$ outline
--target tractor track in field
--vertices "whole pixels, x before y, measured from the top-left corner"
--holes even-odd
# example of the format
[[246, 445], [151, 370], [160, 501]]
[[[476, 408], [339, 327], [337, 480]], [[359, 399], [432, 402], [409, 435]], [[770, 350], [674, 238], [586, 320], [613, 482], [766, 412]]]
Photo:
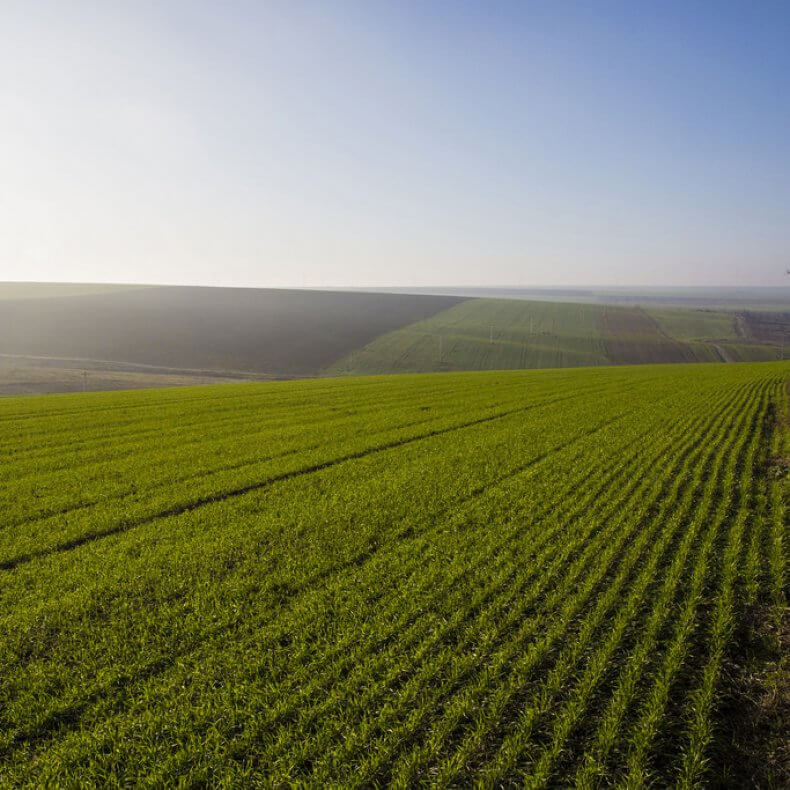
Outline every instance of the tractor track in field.
[[[116, 678], [109, 686], [99, 688], [86, 699], [52, 713], [34, 728], [16, 734], [0, 751], [0, 757], [8, 755], [23, 745], [34, 746], [45, 741], [64, 725], [74, 726], [91, 705], [105, 698], [110, 689], [116, 690], [141, 683], [157, 677], [171, 668], [176, 660], [180, 660], [196, 653], [206, 643], [228, 635], [239, 627], [237, 623], [231, 623], [206, 634], [199, 642], [190, 644], [188, 648], [166, 659], [155, 660], [132, 675]], [[606, 420], [591, 430], [579, 434], [528, 463], [481, 488], [476, 489], [461, 500], [453, 504], [453, 508], [464, 505], [503, 483], [536, 466], [546, 459], [618, 421], [621, 417]], [[338, 565], [332, 566], [308, 581], [305, 589], [310, 589], [328, 578], [353, 568], [359, 568], [374, 556], [379, 547], [373, 550], [367, 550]], [[627, 449], [646, 438], [646, 433], [639, 435], [625, 445]], [[446, 510], [434, 517], [434, 524], [439, 524], [443, 515], [448, 514]], [[410, 527], [403, 536], [412, 537]], [[636, 459], [640, 453], [638, 449], [631, 460]], [[503, 590], [506, 583], [500, 583], [498, 589]], [[463, 577], [458, 577], [455, 582], [460, 582]], [[292, 591], [290, 597], [296, 595], [296, 591]], [[586, 476], [594, 474], [591, 469]]]
[[[137, 684], [156, 677], [170, 669], [175, 660], [183, 659], [197, 652], [203, 644], [229, 634], [238, 627], [236, 623], [216, 629], [207, 635], [196, 644], [192, 644], [176, 656], [154, 661], [132, 675], [115, 679], [110, 687], [102, 687], [79, 703], [54, 712], [35, 728], [15, 735], [10, 742], [0, 751], [0, 755], [7, 755], [23, 744], [33, 746], [44, 741], [64, 724], [74, 726], [89, 707], [105, 697], [110, 688], [118, 689]], [[307, 583], [308, 589], [327, 577], [361, 565], [372, 557], [375, 552], [367, 551], [340, 565], [332, 567]], [[577, 436], [548, 453], [544, 453], [542, 460], [617, 421], [617, 418], [605, 421], [594, 429]], [[515, 472], [506, 475], [482, 489], [477, 489], [461, 503], [453, 504], [463, 504], [476, 498], [486, 491], [519, 474]], [[637, 444], [646, 437], [648, 433], [638, 435], [625, 446], [630, 447]], [[539, 460], [535, 459], [525, 466], [522, 471], [537, 465]], [[626, 500], [629, 495], [627, 486], [621, 494]], [[639, 457], [641, 451], [637, 450], [629, 462]], [[434, 523], [439, 523], [442, 514], [437, 514]], [[504, 582], [499, 585], [499, 590], [505, 587]], [[594, 474], [591, 469], [586, 475]], [[631, 484], [636, 487], [636, 480]], [[608, 484], [614, 484], [612, 479]]]
[[[76, 450], [43, 458], [44, 467], [75, 463], [75, 477], [52, 473], [28, 504], [7, 492], [8, 518], [66, 505], [76, 516], [23, 519], [0, 537], [3, 619], [0, 642], [0, 786], [42, 786], [55, 777], [92, 783], [288, 784], [310, 786], [551, 786], [569, 781], [581, 787], [653, 782], [695, 787], [726, 773], [720, 707], [743, 614], [753, 600], [786, 605], [785, 557], [789, 366], [709, 365], [531, 374], [447, 375], [382, 381], [373, 389], [344, 385], [349, 396], [359, 391], [361, 415], [325, 407], [335, 396], [308, 397], [309, 384], [283, 399], [272, 384], [240, 403], [238, 419], [224, 408], [203, 449], [178, 451], [178, 440], [198, 439], [196, 429], [157, 442], [156, 411], [141, 412], [139, 441], [122, 411], [89, 420], [90, 402], [74, 419], [0, 425], [0, 439], [25, 451], [45, 443], [48, 427], [59, 429], [58, 445], [74, 436]], [[211, 427], [211, 408], [194, 402], [183, 411], [185, 421]], [[105, 440], [120, 422], [123, 448], [118, 452]], [[115, 396], [118, 404], [140, 405], [153, 395]], [[175, 484], [161, 485], [170, 455]], [[25, 459], [16, 468], [27, 474], [39, 463]], [[36, 488], [27, 481], [17, 487], [20, 497]], [[291, 436], [311, 414], [316, 423]], [[243, 424], [262, 436], [248, 441]]]
[[530, 411], [536, 408], [575, 399], [574, 395], [495, 414], [427, 432], [416, 436], [393, 441], [347, 454], [336, 458], [268, 477], [264, 480], [219, 493], [201, 497], [142, 518], [68, 540], [39, 552], [31, 552], [4, 560], [0, 564], [0, 570], [10, 571], [23, 564], [55, 554], [67, 552], [98, 540], [122, 533], [164, 519], [189, 513], [206, 506], [223, 502], [262, 490], [278, 483], [317, 473], [344, 463], [364, 458], [400, 447], [466, 429]]
[[[160, 485], [145, 488], [147, 491], [165, 488], [173, 483], [209, 477], [217, 473], [240, 469], [270, 460], [317, 449], [322, 444], [312, 444], [299, 446], [268, 456], [258, 457], [248, 460], [221, 465], [206, 471], [172, 479]], [[35, 523], [92, 507], [103, 501], [110, 501], [105, 498], [85, 500], [58, 508], [40, 511], [32, 518], [9, 519], [0, 524], [0, 530]], [[378, 430], [371, 432], [371, 436], [435, 421], [436, 417], [432, 416], [403, 423], [384, 425]], [[180, 444], [180, 448], [192, 445], [200, 445], [202, 439], [198, 436]], [[98, 458], [91, 464], [100, 470], [107, 461], [107, 458]], [[119, 502], [133, 494], [134, 490], [129, 490], [112, 499]], [[550, 405], [554, 401], [538, 401], [528, 407], [539, 407]], [[238, 417], [233, 418], [229, 417], [228, 421], [232, 424], [239, 421]], [[267, 429], [262, 429], [257, 435], [265, 435]], [[573, 397], [581, 398], [584, 393], [580, 393]], [[40, 471], [35, 471], [34, 475], [40, 476]], [[216, 429], [216, 423], [212, 423], [212, 429]], [[83, 468], [92, 468], [90, 463]], [[594, 389], [590, 394], [596, 394]], [[53, 472], [58, 473], [57, 467]]]
[[[483, 486], [475, 489], [435, 516], [433, 524], [439, 524], [449, 510], [464, 506], [487, 492], [537, 466], [547, 459], [615, 423], [625, 415], [604, 420], [593, 428], [580, 433], [507, 473]], [[23, 743], [33, 745], [44, 739], [65, 723], [74, 723], [89, 705], [104, 697], [109, 688], [102, 688], [78, 705], [73, 705], [54, 713], [33, 730], [17, 734], [12, 741], [0, 750], [0, 756], [4, 756]], [[359, 568], [374, 556], [381, 547], [377, 546], [359, 553], [343, 563], [331, 566], [307, 581], [304, 589], [309, 590], [331, 577], [353, 568]], [[172, 666], [173, 660], [155, 661], [124, 681], [123, 677], [113, 681], [111, 688], [118, 688], [129, 683], [138, 683], [154, 677]], [[198, 651], [203, 643], [217, 638], [234, 630], [239, 625], [234, 623], [214, 630], [197, 643], [177, 655], [177, 659], [184, 658]], [[411, 527], [394, 537], [412, 537]], [[635, 444], [645, 436], [640, 435], [627, 445]], [[292, 590], [290, 598], [298, 593]]]

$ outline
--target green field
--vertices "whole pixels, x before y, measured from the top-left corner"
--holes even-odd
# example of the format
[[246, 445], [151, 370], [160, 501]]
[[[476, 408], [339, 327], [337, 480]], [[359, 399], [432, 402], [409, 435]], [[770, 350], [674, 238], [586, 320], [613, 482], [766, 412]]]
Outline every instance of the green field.
[[671, 362], [764, 361], [779, 359], [779, 347], [737, 335], [735, 313], [697, 309], [652, 308], [507, 299], [471, 299], [437, 313], [431, 317], [380, 336], [330, 367], [328, 372], [347, 375], [413, 372], [521, 369]]
[[722, 311], [695, 309], [657, 308], [650, 307], [648, 313], [657, 320], [664, 332], [675, 339], [689, 341], [722, 341], [737, 342], [739, 338], [735, 320], [735, 314]]
[[156, 286], [73, 285], [38, 283], [0, 283], [0, 395], [167, 385], [186, 380], [196, 384], [235, 378], [266, 380], [325, 376], [582, 367], [610, 365], [694, 362], [772, 361], [781, 359], [790, 324], [790, 313], [691, 306], [676, 309], [654, 301], [661, 293], [645, 294], [647, 305], [546, 301], [548, 295], [558, 299], [567, 292], [555, 289], [529, 300], [514, 298], [477, 298], [410, 293]]
[[696, 349], [715, 347], [718, 357], [724, 357], [725, 361], [772, 361], [778, 359], [782, 350], [759, 336], [754, 336], [739, 318], [740, 313], [706, 309], [690, 309], [656, 308], [651, 307], [646, 312], [657, 321], [663, 332], [675, 339], [691, 345]]
[[350, 355], [333, 367], [332, 371], [358, 373], [425, 372], [440, 370], [486, 370], [595, 365], [608, 364], [598, 327], [602, 308], [598, 306], [509, 300], [468, 300], [424, 320], [386, 334]]
[[[785, 456], [786, 365], [684, 365], [338, 379], [0, 400], [2, 631], [0, 635], [0, 786], [376, 786], [511, 786], [717, 783], [734, 786], [755, 761], [767, 771], [730, 703], [737, 679], [763, 671], [744, 646], [744, 628], [759, 621], [773, 652], [786, 590], [782, 464], [772, 459]], [[579, 342], [577, 353], [595, 356], [595, 347]]]
[[[423, 319], [460, 301], [454, 297], [356, 293], [336, 291], [170, 286], [127, 287], [0, 283], [0, 355], [67, 362], [82, 361], [90, 367], [103, 364], [115, 369], [125, 364], [127, 372], [140, 372], [141, 366], [177, 375], [258, 375], [262, 378], [314, 376], [339, 359], [382, 334]], [[8, 391], [0, 379], [0, 393]]]

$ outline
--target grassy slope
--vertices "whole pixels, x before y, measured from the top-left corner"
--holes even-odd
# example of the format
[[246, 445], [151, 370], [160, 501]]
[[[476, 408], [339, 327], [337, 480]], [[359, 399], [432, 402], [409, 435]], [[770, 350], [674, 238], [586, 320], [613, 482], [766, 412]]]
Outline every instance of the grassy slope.
[[344, 374], [533, 368], [690, 361], [719, 361], [723, 357], [740, 361], [776, 359], [777, 351], [769, 345], [751, 343], [738, 338], [733, 325], [734, 317], [718, 312], [701, 310], [663, 309], [511, 300], [477, 299], [461, 303], [430, 318], [381, 336], [329, 368], [330, 372]]
[[[744, 314], [734, 323], [732, 314], [706, 309], [687, 310], [504, 299], [465, 300], [440, 296], [247, 289], [182, 288], [0, 283], [0, 353], [18, 357], [2, 363], [0, 393], [72, 389], [82, 367], [103, 368], [105, 373], [88, 377], [89, 387], [112, 387], [141, 381], [140, 374], [150, 374], [144, 383], [167, 383], [165, 376], [244, 373], [266, 378], [308, 375], [566, 367], [655, 362], [771, 360], [778, 356], [777, 314]], [[123, 376], [117, 376], [119, 362], [126, 366]]]
[[254, 372], [269, 375], [311, 375], [381, 334], [423, 318], [459, 302], [455, 297], [254, 289], [171, 287], [118, 289], [107, 292], [56, 296], [44, 287], [45, 297], [9, 299], [0, 303], [0, 353], [75, 359], [80, 358], [194, 370]]
[[382, 336], [332, 367], [333, 372], [381, 373], [386, 372], [423, 372], [439, 370], [490, 369], [507, 369], [599, 365], [607, 363], [598, 328], [602, 308], [595, 305], [585, 305], [486, 299], [463, 302], [428, 319]]
[[691, 341], [698, 340], [728, 341], [733, 342], [740, 338], [736, 330], [734, 314], [722, 311], [701, 309], [657, 308], [650, 307], [645, 310], [659, 323], [661, 327], [669, 336], [679, 340]]
[[771, 361], [777, 359], [779, 350], [774, 342], [775, 338], [767, 338], [757, 333], [751, 333], [746, 322], [738, 321], [735, 312], [704, 309], [651, 308], [646, 310], [659, 324], [664, 332], [669, 336], [697, 347], [701, 346], [718, 348], [728, 361]]
[[0, 786], [261, 783], [348, 786], [429, 783], [510, 785], [529, 775], [537, 784], [651, 781], [663, 786], [683, 777], [690, 786], [727, 768], [717, 740], [717, 693], [728, 674], [733, 632], [751, 601], [784, 594], [782, 506], [763, 477], [772, 413], [783, 405], [788, 365], [674, 366], [327, 380], [0, 401], [0, 574]]

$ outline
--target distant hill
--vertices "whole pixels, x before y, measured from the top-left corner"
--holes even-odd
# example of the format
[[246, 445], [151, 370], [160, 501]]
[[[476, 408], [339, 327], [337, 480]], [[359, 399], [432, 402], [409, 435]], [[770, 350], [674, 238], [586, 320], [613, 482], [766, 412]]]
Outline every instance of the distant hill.
[[[339, 374], [564, 367], [665, 362], [754, 361], [777, 359], [780, 351], [775, 338], [776, 324], [770, 324], [773, 340], [748, 329], [756, 321], [751, 313], [751, 324], [736, 313], [699, 309], [647, 308], [592, 304], [492, 299], [469, 299], [425, 320], [385, 334], [340, 361], [330, 369]], [[758, 314], [767, 320], [776, 314]]]
[[790, 311], [790, 287], [635, 287], [586, 288], [582, 287], [525, 287], [521, 286], [477, 287], [435, 286], [437, 287], [358, 289], [363, 292], [375, 292], [450, 295], [470, 298], [507, 299], [554, 302], [620, 305], [650, 307], [674, 307], [726, 311]]
[[284, 376], [316, 375], [327, 366], [384, 333], [427, 318], [462, 301], [460, 297], [229, 288], [171, 287], [111, 288], [105, 291], [73, 287], [58, 295], [50, 285], [41, 286], [41, 297], [35, 296], [35, 286], [14, 290], [0, 285], [0, 354], [112, 361], [181, 370], [228, 371]]
[[159, 386], [245, 378], [263, 379], [329, 375], [567, 367], [664, 362], [720, 362], [780, 359], [784, 334], [790, 323], [790, 312], [626, 305], [363, 291], [344, 291], [0, 283], [0, 394]]
[[76, 283], [42, 283], [20, 282], [0, 282], [0, 307], [9, 300], [50, 298], [55, 297], [80, 296], [124, 292], [152, 287], [151, 286], [139, 285]]

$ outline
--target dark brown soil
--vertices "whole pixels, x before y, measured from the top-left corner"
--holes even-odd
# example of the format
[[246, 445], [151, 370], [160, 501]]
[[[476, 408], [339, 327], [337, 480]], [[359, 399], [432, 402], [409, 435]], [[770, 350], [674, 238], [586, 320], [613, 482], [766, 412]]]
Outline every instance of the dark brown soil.
[[778, 612], [775, 607], [752, 606], [746, 614], [726, 667], [726, 684], [720, 709], [721, 731], [718, 753], [714, 758], [712, 786], [754, 788], [790, 788], [790, 617], [786, 607]]

